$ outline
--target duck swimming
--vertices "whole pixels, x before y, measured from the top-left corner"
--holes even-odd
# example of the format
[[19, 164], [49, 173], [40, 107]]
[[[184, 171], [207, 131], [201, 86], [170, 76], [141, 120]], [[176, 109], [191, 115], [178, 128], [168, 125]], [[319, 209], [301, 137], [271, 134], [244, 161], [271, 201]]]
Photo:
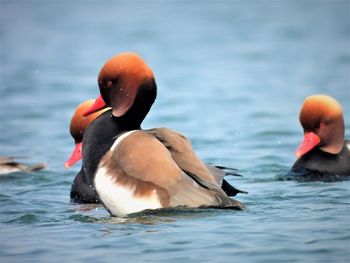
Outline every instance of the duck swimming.
[[189, 207], [221, 207], [239, 209], [243, 209], [245, 205], [229, 197], [221, 188], [225, 172], [215, 167], [210, 167], [202, 162], [193, 151], [190, 141], [184, 136], [177, 132], [166, 128], [161, 128], [146, 130], [141, 130], [141, 123], [146, 116], [155, 100], [157, 92], [156, 83], [152, 71], [138, 55], [128, 52], [112, 57], [102, 68], [99, 74], [98, 81], [101, 95], [86, 113], [87, 115], [104, 108], [108, 105], [112, 108], [102, 114], [86, 128], [83, 139], [83, 169], [88, 183], [94, 185], [100, 199], [106, 208], [112, 215], [121, 216], [149, 209], [153, 209], [182, 206]]
[[25, 172], [25, 173], [37, 171], [41, 170], [46, 168], [48, 166], [44, 163], [40, 163], [33, 165], [29, 165], [21, 163], [16, 161], [14, 157], [0, 156], [0, 175], [3, 175], [18, 172]]
[[345, 177], [350, 178], [350, 142], [344, 139], [345, 127], [343, 114], [341, 106], [334, 98], [326, 95], [314, 95], [306, 98], [301, 109], [299, 119], [304, 131], [304, 137], [303, 141], [296, 152], [297, 160], [290, 171], [295, 174], [300, 175], [307, 180], [323, 180], [330, 181]]

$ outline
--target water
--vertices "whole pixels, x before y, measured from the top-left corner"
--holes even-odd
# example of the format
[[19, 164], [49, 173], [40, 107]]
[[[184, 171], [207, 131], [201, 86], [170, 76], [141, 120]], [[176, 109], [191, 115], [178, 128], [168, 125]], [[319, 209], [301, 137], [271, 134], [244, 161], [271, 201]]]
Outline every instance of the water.
[[[139, 1], [1, 1], [1, 60], [0, 155], [27, 157], [21, 161], [29, 163], [46, 162], [50, 166], [45, 171], [28, 174], [18, 173], [0, 177], [0, 262], [116, 262], [179, 262], [350, 262], [350, 180], [332, 183], [279, 181], [278, 177], [288, 172], [295, 159], [293, 153], [301, 140], [302, 132], [298, 122], [298, 113], [304, 98], [310, 94], [325, 93], [335, 97], [342, 103], [345, 112], [348, 139], [350, 134], [350, 1], [162, 1], [143, 2]], [[97, 97], [97, 73], [107, 58], [126, 49], [139, 53], [153, 69], [157, 80], [159, 95], [142, 127], [147, 128], [164, 126], [173, 128], [188, 136], [200, 157], [207, 162], [239, 168], [244, 178], [228, 178], [229, 182], [250, 193], [236, 197], [248, 206], [245, 211], [209, 210], [171, 210], [140, 214], [127, 218], [110, 217], [103, 207], [72, 204], [69, 200], [69, 189], [80, 164], [67, 171], [62, 167], [74, 146], [68, 132], [69, 121], [74, 109], [82, 100]]]

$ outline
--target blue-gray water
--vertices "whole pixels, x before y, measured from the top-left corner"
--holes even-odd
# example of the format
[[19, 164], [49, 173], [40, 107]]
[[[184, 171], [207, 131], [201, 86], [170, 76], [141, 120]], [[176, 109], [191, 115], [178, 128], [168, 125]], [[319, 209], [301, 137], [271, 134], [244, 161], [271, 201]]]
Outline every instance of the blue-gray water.
[[[44, 161], [50, 166], [45, 171], [28, 174], [18, 173], [0, 177], [0, 262], [278, 262], [350, 262], [350, 180], [332, 183], [279, 181], [278, 177], [286, 173], [295, 160], [293, 153], [302, 139], [302, 132], [298, 122], [298, 113], [304, 98], [310, 94], [325, 93], [333, 96], [343, 104], [348, 138], [350, 131], [350, 1], [147, 1], [13, 1], [1, 0], [1, 62], [0, 155], [27, 157], [23, 162], [32, 163]], [[68, 171], [62, 167], [74, 146], [68, 130], [71, 115], [80, 101], [98, 96], [97, 74], [104, 62], [113, 55], [127, 50], [139, 53], [154, 70], [158, 86], [158, 98], [142, 127], [147, 128], [165, 126], [178, 130], [190, 138], [196, 151], [204, 161], [239, 168], [244, 178], [227, 178], [230, 182], [250, 193], [236, 197], [248, 206], [245, 211], [209, 210], [173, 210], [143, 214], [124, 219], [110, 217], [104, 208], [69, 203], [69, 190], [80, 163]]]

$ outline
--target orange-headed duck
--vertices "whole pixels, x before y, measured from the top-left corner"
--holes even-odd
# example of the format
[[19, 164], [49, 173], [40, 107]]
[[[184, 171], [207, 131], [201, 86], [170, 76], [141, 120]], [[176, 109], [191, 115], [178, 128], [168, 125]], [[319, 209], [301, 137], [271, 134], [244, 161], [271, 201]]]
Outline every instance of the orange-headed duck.
[[3, 175], [18, 172], [32, 172], [41, 170], [47, 167], [48, 166], [44, 163], [40, 163], [33, 165], [29, 165], [31, 166], [21, 163], [17, 162], [14, 157], [12, 157], [0, 156], [0, 175]]
[[316, 180], [336, 180], [345, 176], [350, 176], [350, 142], [344, 140], [345, 127], [343, 114], [341, 106], [334, 98], [326, 95], [314, 95], [306, 98], [302, 106], [300, 113], [300, 122], [304, 131], [304, 139], [300, 146], [296, 152], [297, 160], [294, 164], [291, 171], [297, 175], [302, 175], [304, 179], [313, 181]]
[[[106, 108], [88, 116], [84, 117], [83, 113], [87, 110], [94, 104], [94, 100], [86, 100], [77, 107], [71, 120], [70, 127], [70, 133], [73, 138], [75, 143], [75, 147], [69, 159], [65, 162], [64, 167], [69, 168], [77, 162], [82, 159], [82, 145], [83, 135], [86, 128], [89, 124], [104, 112], [108, 110], [108, 108]], [[72, 202], [83, 203], [98, 203], [99, 201], [98, 196], [92, 185], [87, 183], [85, 174], [83, 169], [81, 169], [73, 181], [71, 189], [70, 196]]]
[[165, 128], [146, 130], [141, 130], [141, 123], [146, 116], [155, 100], [157, 92], [156, 83], [152, 71], [138, 55], [131, 53], [122, 53], [109, 59], [102, 68], [98, 77], [98, 83], [101, 95], [92, 107], [86, 114], [90, 114], [109, 105], [112, 109], [104, 113], [89, 125], [85, 131], [83, 139], [83, 167], [88, 183], [93, 184], [100, 199], [106, 208], [112, 215], [121, 216], [149, 209], [155, 209], [181, 206], [194, 208], [199, 207], [221, 207], [239, 209], [243, 209], [244, 205], [238, 201], [230, 198], [221, 188], [225, 172], [215, 167], [208, 167], [197, 156], [193, 150], [190, 142], [187, 138], [175, 131]]

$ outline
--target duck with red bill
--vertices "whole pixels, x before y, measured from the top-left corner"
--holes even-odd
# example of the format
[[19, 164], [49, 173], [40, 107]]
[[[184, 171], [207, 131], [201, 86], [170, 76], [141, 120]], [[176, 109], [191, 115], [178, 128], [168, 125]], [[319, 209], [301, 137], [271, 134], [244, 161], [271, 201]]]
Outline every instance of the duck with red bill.
[[293, 177], [301, 180], [314, 181], [332, 181], [345, 178], [350, 178], [350, 152], [349, 148], [350, 142], [344, 139], [345, 131], [345, 127], [343, 113], [341, 106], [334, 98], [326, 95], [314, 95], [306, 98], [301, 109], [299, 119], [304, 131], [304, 138], [301, 144], [295, 153], [298, 158], [294, 164], [289, 174], [299, 175]]
[[[65, 168], [69, 168], [82, 159], [82, 146], [83, 136], [86, 128], [98, 117], [110, 108], [105, 108], [101, 110], [97, 110], [92, 114], [88, 116], [83, 116], [83, 113], [94, 104], [95, 100], [91, 99], [83, 102], [77, 107], [71, 120], [70, 127], [70, 133], [73, 138], [75, 143], [75, 147], [69, 159], [64, 164]], [[85, 170], [81, 169], [75, 178], [72, 184], [70, 195], [71, 201], [79, 203], [95, 203], [99, 202], [97, 194], [87, 181], [85, 175], [84, 171]]]
[[[148, 209], [153, 209], [182, 206], [191, 207], [218, 207], [242, 210], [245, 206], [238, 201], [230, 198], [222, 188], [225, 172], [215, 167], [209, 166], [203, 163], [194, 152], [190, 142], [186, 137], [175, 131], [165, 128], [156, 128], [149, 130], [141, 130], [141, 123], [147, 115], [156, 98], [157, 88], [153, 72], [137, 54], [126, 52], [113, 57], [104, 64], [98, 76], [98, 82], [101, 96], [96, 102], [85, 114], [90, 114], [108, 105], [112, 108], [108, 115], [103, 114], [87, 128], [83, 140], [83, 166], [88, 180], [95, 188], [101, 201], [112, 215], [124, 215]], [[229, 191], [232, 195], [238, 193]]]

